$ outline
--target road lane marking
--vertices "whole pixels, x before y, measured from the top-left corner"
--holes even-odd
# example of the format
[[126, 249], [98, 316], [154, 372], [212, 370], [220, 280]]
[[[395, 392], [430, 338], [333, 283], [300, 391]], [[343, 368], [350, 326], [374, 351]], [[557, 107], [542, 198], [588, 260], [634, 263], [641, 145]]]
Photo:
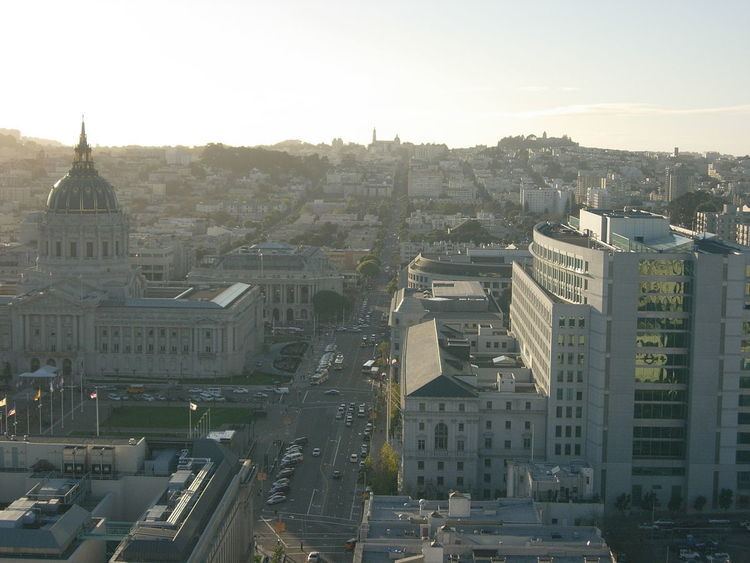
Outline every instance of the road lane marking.
[[309, 515], [313, 505], [313, 501], [317, 492], [318, 492], [318, 488], [314, 489], [313, 490], [308, 507], [307, 512]]

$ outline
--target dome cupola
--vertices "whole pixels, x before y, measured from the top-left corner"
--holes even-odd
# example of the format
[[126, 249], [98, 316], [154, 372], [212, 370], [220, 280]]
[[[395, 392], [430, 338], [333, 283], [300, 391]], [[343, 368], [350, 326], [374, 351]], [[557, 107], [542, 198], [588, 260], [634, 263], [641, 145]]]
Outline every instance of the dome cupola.
[[78, 145], [75, 148], [75, 156], [70, 171], [54, 185], [48, 196], [47, 203], [47, 211], [53, 213], [82, 214], [115, 213], [120, 211], [114, 189], [110, 183], [100, 176], [95, 169], [91, 153], [91, 148], [87, 142], [85, 127], [83, 121]]

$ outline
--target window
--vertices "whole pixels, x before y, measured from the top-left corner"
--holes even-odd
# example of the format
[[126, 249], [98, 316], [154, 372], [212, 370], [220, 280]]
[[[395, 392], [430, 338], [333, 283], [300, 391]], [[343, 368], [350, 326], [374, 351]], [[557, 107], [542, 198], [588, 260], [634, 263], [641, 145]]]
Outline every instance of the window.
[[434, 446], [435, 450], [447, 450], [448, 430], [447, 426], [442, 422], [435, 425], [434, 438]]
[[531, 410], [531, 402], [527, 401], [525, 404], [525, 410]]
[[530, 430], [531, 428], [531, 422], [529, 421], [525, 421], [524, 426], [525, 430]]
[[487, 430], [491, 430], [492, 428], [492, 421], [490, 420], [486, 420], [485, 425], [485, 429]]
[[77, 257], [77, 243], [75, 242], [71, 242], [70, 245], [70, 257]]
[[582, 399], [582, 391], [577, 391], [576, 394], [576, 401], [581, 401]]
[[505, 405], [506, 412], [512, 410], [512, 402], [508, 401], [507, 401]]
[[487, 401], [486, 404], [486, 409], [488, 410], [492, 410], [492, 401]]
[[89, 258], [93, 258], [94, 256], [94, 246], [93, 242], [87, 242], [86, 245], [86, 257]]
[[555, 430], [555, 437], [562, 437], [562, 426], [560, 425], [556, 425]]
[[458, 407], [458, 411], [461, 412], [465, 412], [465, 404], [463, 403], [459, 403]]
[[55, 253], [56, 257], [61, 257], [62, 255], [62, 242], [60, 241], [56, 241], [55, 246]]
[[189, 352], [189, 345], [187, 344], [183, 344], [183, 352]]
[[556, 409], [556, 416], [557, 418], [561, 418], [563, 415], [563, 407], [561, 406], [557, 406]]
[[581, 436], [581, 426], [576, 426], [575, 429], [575, 436], [576, 438], [580, 438]]
[[463, 439], [459, 439], [456, 444], [457, 446], [457, 451], [462, 452], [464, 451], [464, 445], [465, 443]]
[[152, 344], [148, 344], [147, 350], [149, 353], [153, 353], [154, 349], [154, 345]]
[[418, 476], [417, 479], [417, 484], [421, 486], [425, 485], [424, 484], [424, 476]]
[[565, 437], [570, 438], [572, 435], [572, 427], [568, 425], [566, 425], [565, 428]]
[[421, 451], [425, 450], [425, 440], [423, 439], [418, 439], [417, 442], [417, 449]]
[[418, 426], [419, 431], [424, 431], [425, 427], [425, 423], [424, 422], [420, 422], [419, 421]]
[[580, 407], [576, 407], [576, 412], [575, 417], [578, 418], [582, 418], [582, 407], [578, 406]]
[[559, 444], [555, 444], [554, 450], [556, 455], [560, 455], [561, 453], [561, 445]]
[[570, 455], [571, 453], [571, 445], [566, 443], [564, 447], [565, 455]]
[[109, 255], [109, 245], [108, 241], [103, 241], [102, 244], [102, 256], [104, 257], [108, 257]]
[[492, 438], [490, 437], [485, 437], [484, 440], [484, 448], [487, 449], [491, 449], [492, 447]]
[[426, 410], [426, 406], [425, 403], [419, 403], [418, 408], [418, 409], [420, 412], [424, 412]]
[[459, 432], [463, 432], [464, 430], [464, 423], [458, 423], [458, 430]]
[[443, 403], [439, 403], [438, 408], [438, 409], [440, 412], [444, 412], [445, 410], [445, 404]]
[[490, 483], [491, 481], [491, 474], [487, 473], [483, 474], [483, 481], [486, 483]]
[[437, 470], [439, 471], [443, 471], [444, 469], [444, 462], [442, 461], [438, 461], [437, 464]]
[[572, 407], [566, 407], [565, 409], [566, 415], [565, 413], [566, 418], [571, 418], [572, 416]]
[[485, 458], [484, 461], [484, 467], [490, 468], [492, 465], [492, 459], [490, 458]]
[[504, 443], [504, 448], [507, 449], [511, 449], [511, 440], [505, 440]]
[[512, 424], [510, 420], [506, 420], [505, 423], [505, 428], [506, 430], [510, 430]]
[[557, 382], [561, 383], [562, 382], [564, 381], [564, 371], [562, 370], [558, 370], [557, 375]]
[[436, 478], [436, 482], [437, 486], [443, 486], [444, 484], [444, 478], [443, 476], [439, 476]]
[[458, 487], [462, 487], [464, 484], [464, 479], [462, 476], [458, 476], [456, 479], [456, 486]]
[[575, 444], [574, 447], [574, 454], [576, 455], [580, 455], [581, 453], [581, 448], [580, 444]]
[[559, 400], [563, 400], [563, 393], [564, 393], [563, 389], [559, 388], [556, 391], [556, 399]]
[[531, 439], [529, 438], [524, 438], [523, 441], [523, 447], [526, 451], [527, 450], [531, 448]]
[[463, 461], [459, 461], [458, 463], [457, 461], [457, 471], [463, 471], [464, 467], [464, 463]]
[[417, 464], [417, 469], [420, 470], [424, 470], [424, 461], [418, 461]]

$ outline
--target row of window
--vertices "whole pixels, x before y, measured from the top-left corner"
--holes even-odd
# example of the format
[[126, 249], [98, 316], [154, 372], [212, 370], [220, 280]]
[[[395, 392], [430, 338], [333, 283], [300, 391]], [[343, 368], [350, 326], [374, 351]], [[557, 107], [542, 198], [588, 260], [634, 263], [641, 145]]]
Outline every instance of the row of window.
[[[167, 345], [160, 345], [158, 348], [158, 353], [163, 353], [178, 354], [178, 345], [171, 345], [167, 351]], [[100, 353], [110, 353], [110, 348], [107, 342], [103, 342], [100, 346]], [[133, 352], [133, 347], [129, 344], [124, 344], [122, 347], [122, 353], [128, 354]], [[121, 351], [120, 343], [114, 342], [116, 343], [112, 343], [111, 350], [112, 353], [120, 353]], [[150, 343], [145, 346], [145, 353], [155, 353], [156, 349], [154, 344]], [[135, 353], [144, 353], [144, 346], [141, 344], [136, 344], [134, 348]], [[190, 353], [190, 344], [182, 344], [182, 353]], [[206, 353], [212, 353], [214, 348], [210, 345], [205, 345], [203, 351]], [[55, 351], [53, 346], [51, 351]]]
[[[577, 382], [578, 383], [583, 383], [583, 370], [576, 370], [575, 372], [572, 370], [567, 370], [567, 374], [565, 370], [558, 370], [557, 375], [557, 382], [562, 383], [566, 381], [569, 383]], [[573, 380], [575, 375], [575, 381]], [[568, 376], [566, 380], [566, 375]]]
[[584, 365], [585, 361], [585, 354], [581, 353], [576, 354], [571, 352], [565, 353], [560, 352], [556, 354], [557, 363], [561, 365]]
[[[504, 426], [505, 430], [512, 430], [512, 420], [504, 420]], [[485, 430], [492, 430], [493, 427], [492, 420], [485, 420]], [[457, 425], [457, 432], [464, 432], [465, 426], [463, 422], [459, 422]], [[419, 420], [418, 424], [418, 428], [421, 432], [425, 431], [425, 422]], [[531, 430], [531, 421], [524, 421], [524, 430]]]
[[[563, 411], [564, 413], [564, 418], [573, 418], [573, 407], [569, 406], [564, 407], [562, 406], [556, 406], [556, 418], [563, 418]], [[575, 406], [575, 418], [582, 418], [582, 406]]]
[[581, 438], [582, 432], [582, 427], [579, 425], [572, 426], [570, 425], [555, 425], [555, 437], [559, 438], [563, 437], [563, 429], [566, 438], [573, 437], [573, 431], [576, 438]]
[[[106, 258], [110, 257], [110, 250], [109, 241], [102, 241], [100, 246], [93, 242], [85, 242], [83, 257], [93, 259], [93, 258], [102, 257]], [[79, 251], [78, 241], [70, 241], [67, 254], [63, 254], [63, 241], [55, 241], [54, 246], [54, 257], [69, 257], [74, 258], [78, 257]], [[114, 252], [113, 256], [117, 257], [121, 256], [120, 241], [116, 240], [114, 247]], [[43, 253], [47, 257], [49, 254], [49, 242], [46, 240]], [[97, 250], [99, 254], [96, 254]]]
[[[421, 402], [417, 404], [419, 412], [427, 412], [427, 403]], [[505, 401], [505, 410], [509, 411], [513, 410], [513, 401]], [[465, 403], [458, 403], [457, 408], [459, 412], [466, 412], [466, 407]], [[446, 404], [441, 402], [442, 403], [438, 403], [438, 412], [446, 412]], [[486, 401], [485, 406], [486, 410], [493, 410], [493, 401]], [[525, 410], [531, 410], [531, 402], [526, 400], [524, 406]]]
[[564, 389], [559, 387], [556, 391], [556, 400], [565, 400], [572, 401], [570, 400], [581, 401], [582, 399], [582, 391], [578, 391], [574, 389], [568, 388]]
[[555, 443], [554, 446], [554, 451], [555, 455], [572, 455], [581, 456], [581, 445], [577, 443], [576, 444], [564, 443], [566, 444]]

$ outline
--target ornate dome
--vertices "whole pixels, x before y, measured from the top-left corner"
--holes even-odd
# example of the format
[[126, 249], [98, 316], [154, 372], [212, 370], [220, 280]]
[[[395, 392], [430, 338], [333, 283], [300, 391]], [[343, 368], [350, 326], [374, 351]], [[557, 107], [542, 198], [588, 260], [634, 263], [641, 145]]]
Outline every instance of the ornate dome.
[[48, 196], [47, 203], [47, 212], [60, 213], [110, 213], [120, 211], [113, 186], [98, 174], [94, 167], [91, 155], [91, 149], [87, 142], [85, 128], [83, 122], [79, 142], [75, 149], [75, 156], [71, 170], [53, 186]]

